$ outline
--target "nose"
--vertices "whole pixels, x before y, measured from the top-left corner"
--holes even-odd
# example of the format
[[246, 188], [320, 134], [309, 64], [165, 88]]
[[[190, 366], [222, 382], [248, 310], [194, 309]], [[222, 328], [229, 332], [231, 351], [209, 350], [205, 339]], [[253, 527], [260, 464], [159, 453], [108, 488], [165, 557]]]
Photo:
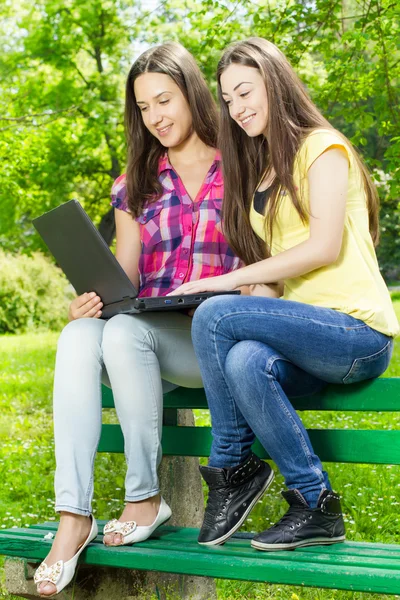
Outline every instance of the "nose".
[[233, 117], [233, 118], [237, 119], [244, 113], [245, 109], [245, 108], [242, 104], [242, 103], [239, 98], [239, 100], [232, 103], [231, 106], [231, 113]]
[[151, 109], [150, 107], [149, 112], [149, 120], [150, 124], [154, 126], [161, 122], [163, 117], [160, 115], [157, 109]]

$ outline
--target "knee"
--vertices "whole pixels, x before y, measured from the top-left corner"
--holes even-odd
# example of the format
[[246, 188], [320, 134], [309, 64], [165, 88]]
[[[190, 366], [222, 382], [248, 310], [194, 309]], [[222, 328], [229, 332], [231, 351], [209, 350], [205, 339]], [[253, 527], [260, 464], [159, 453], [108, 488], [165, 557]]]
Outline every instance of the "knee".
[[140, 320], [133, 316], [120, 314], [115, 316], [108, 320], [104, 328], [102, 343], [103, 352], [105, 356], [111, 357], [120, 356], [124, 351], [131, 350], [144, 342], [146, 332], [142, 331], [140, 324]]
[[[252, 341], [240, 341], [233, 346], [226, 357], [225, 368], [225, 375], [230, 384], [242, 387], [246, 386], [246, 383], [251, 381], [257, 368], [257, 364], [260, 360], [258, 345], [258, 342]], [[265, 361], [263, 361], [264, 367], [265, 365]]]
[[82, 318], [82, 319], [73, 320], [66, 325], [59, 338], [57, 347], [58, 351], [67, 351], [74, 354], [84, 353], [86, 354], [92, 350], [95, 351], [101, 347], [101, 341], [104, 322], [99, 321], [98, 319]]
[[213, 323], [217, 320], [221, 313], [221, 311], [226, 314], [227, 296], [215, 296], [204, 301], [196, 310], [193, 317], [192, 330], [193, 343], [200, 342], [211, 331]]

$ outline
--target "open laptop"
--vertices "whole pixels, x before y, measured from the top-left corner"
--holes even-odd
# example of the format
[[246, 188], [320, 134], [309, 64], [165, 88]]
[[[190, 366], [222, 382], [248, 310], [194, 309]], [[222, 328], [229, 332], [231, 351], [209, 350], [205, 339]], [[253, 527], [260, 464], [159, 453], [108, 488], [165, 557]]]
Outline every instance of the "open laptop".
[[97, 293], [103, 302], [102, 318], [108, 318], [121, 313], [135, 313], [148, 311], [177, 310], [195, 308], [208, 298], [216, 295], [231, 294], [240, 294], [240, 291], [212, 292], [173, 296], [138, 298], [138, 292], [124, 271], [100, 234], [78, 201], [71, 200], [33, 220], [33, 224], [78, 294], [93, 291]]

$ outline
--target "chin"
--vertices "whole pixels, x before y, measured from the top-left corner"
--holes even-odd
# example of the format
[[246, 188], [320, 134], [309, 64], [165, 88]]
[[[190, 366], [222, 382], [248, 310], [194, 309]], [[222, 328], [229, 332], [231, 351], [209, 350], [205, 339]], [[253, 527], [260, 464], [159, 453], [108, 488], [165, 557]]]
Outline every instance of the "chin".
[[181, 141], [176, 139], [168, 140], [159, 139], [160, 143], [166, 148], [173, 148], [177, 146], [181, 143]]
[[248, 137], [252, 138], [260, 136], [263, 132], [261, 131], [250, 131], [252, 132], [245, 131], [245, 132], [247, 136]]
[[265, 128], [261, 128], [257, 126], [254, 124], [255, 125], [248, 130], [244, 130], [246, 134], [250, 137], [255, 137], [259, 136], [263, 134], [265, 130]]
[[264, 133], [264, 129], [258, 127], [254, 124], [248, 128], [245, 128], [240, 125], [239, 126], [242, 131], [249, 137], [256, 137]]
[[263, 132], [264, 131], [253, 131], [249, 132], [245, 131], [245, 132], [249, 138], [250, 136], [251, 138], [260, 136]]

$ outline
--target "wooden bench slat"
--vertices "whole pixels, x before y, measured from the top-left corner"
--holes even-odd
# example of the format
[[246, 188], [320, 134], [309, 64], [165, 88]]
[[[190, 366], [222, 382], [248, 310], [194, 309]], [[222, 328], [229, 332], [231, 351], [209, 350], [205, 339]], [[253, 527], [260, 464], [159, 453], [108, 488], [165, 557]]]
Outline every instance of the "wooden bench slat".
[[[335, 560], [333, 553], [329, 561], [329, 547], [324, 559], [315, 548], [313, 554], [298, 549], [294, 552], [261, 553], [251, 549], [247, 541], [247, 548], [235, 549], [235, 544], [229, 542], [223, 546], [214, 548], [201, 547], [196, 543], [197, 531], [192, 529], [184, 547], [178, 538], [175, 548], [171, 540], [174, 534], [168, 534], [169, 542], [163, 542], [163, 532], [158, 533], [158, 537], [133, 547], [105, 548], [99, 539], [84, 552], [82, 562], [89, 564], [149, 570], [225, 578], [330, 588], [355, 590], [394, 594], [400, 592], [400, 570], [390, 563], [376, 564], [377, 560], [359, 565], [355, 564], [351, 556], [348, 561], [344, 556], [341, 561]], [[49, 544], [32, 536], [11, 538], [4, 532], [0, 532], [0, 552], [12, 556], [17, 556], [36, 561], [43, 559], [48, 552]], [[319, 557], [319, 562], [315, 562], [312, 557]]]
[[[397, 561], [398, 567], [400, 570], [400, 545], [396, 544], [389, 544], [366, 542], [357, 542], [347, 541], [343, 544], [337, 544], [333, 546], [323, 546], [298, 549], [295, 553], [288, 553], [292, 556], [299, 553], [303, 553], [334, 556], [356, 556], [368, 558], [388, 560], [392, 559]], [[153, 543], [156, 538], [160, 538], [166, 542], [170, 540], [181, 545], [183, 545], [197, 539], [198, 529], [172, 526], [163, 526], [152, 537], [147, 543]], [[58, 522], [52, 521], [41, 524], [32, 525], [28, 528], [15, 528], [6, 530], [2, 530], [1, 534], [13, 537], [33, 536], [45, 541], [43, 536], [50, 532], [55, 532], [58, 526]], [[255, 534], [250, 532], [237, 532], [229, 541], [229, 546], [225, 545], [225, 549], [233, 545], [237, 549], [249, 549], [249, 542]], [[107, 520], [97, 520], [100, 533], [102, 530]], [[281, 556], [281, 554], [274, 553], [270, 556]], [[100, 535], [96, 540], [102, 539]], [[46, 542], [50, 545], [51, 541]], [[199, 550], [203, 547], [198, 546]]]
[[[270, 560], [282, 560], [283, 556], [286, 561], [293, 562], [314, 563], [319, 566], [326, 564], [365, 566], [369, 565], [375, 568], [400, 570], [400, 554], [384, 548], [370, 556], [368, 553], [362, 552], [362, 543], [345, 544], [340, 545], [345, 552], [336, 552], [328, 546], [309, 548], [307, 553], [302, 549], [287, 554], [287, 556], [281, 552], [276, 552], [269, 554]], [[197, 529], [188, 529], [183, 536], [181, 532], [167, 528], [162, 528], [145, 543], [137, 544], [135, 548], [141, 547], [146, 548], [163, 549], [167, 552], [174, 551], [179, 551], [187, 547], [187, 551], [203, 554], [210, 550], [194, 542], [199, 534]], [[48, 533], [48, 529], [34, 530], [30, 528], [21, 530], [6, 530], [3, 535], [8, 536], [12, 543], [18, 543], [22, 545], [33, 539], [45, 544], [43, 536]], [[245, 558], [249, 555], [254, 555], [254, 551], [250, 546], [250, 540], [253, 535], [248, 539], [233, 537], [224, 547], [224, 555], [232, 555]], [[99, 535], [93, 543], [102, 543], [102, 535]], [[321, 552], [322, 547], [326, 552]], [[47, 542], [49, 548], [51, 542]]]
[[[344, 411], [400, 411], [399, 378], [381, 378], [347, 386], [343, 385], [330, 385], [322, 392], [309, 397], [291, 399], [295, 408], [299, 410]], [[207, 402], [203, 389], [178, 388], [164, 395], [164, 408], [197, 408], [208, 409]], [[103, 386], [103, 408], [112, 408], [114, 404], [112, 393], [110, 389]]]
[[[362, 430], [308, 430], [313, 447], [322, 460], [328, 462], [378, 464], [400, 464], [400, 431]], [[207, 427], [167, 427], [163, 427], [163, 438], [162, 442], [164, 455], [191, 456], [209, 456], [211, 443], [211, 429]], [[99, 452], [123, 452], [123, 437], [119, 425], [103, 425], [99, 448]], [[262, 458], [269, 458], [260, 444], [256, 442], [253, 450]]]

